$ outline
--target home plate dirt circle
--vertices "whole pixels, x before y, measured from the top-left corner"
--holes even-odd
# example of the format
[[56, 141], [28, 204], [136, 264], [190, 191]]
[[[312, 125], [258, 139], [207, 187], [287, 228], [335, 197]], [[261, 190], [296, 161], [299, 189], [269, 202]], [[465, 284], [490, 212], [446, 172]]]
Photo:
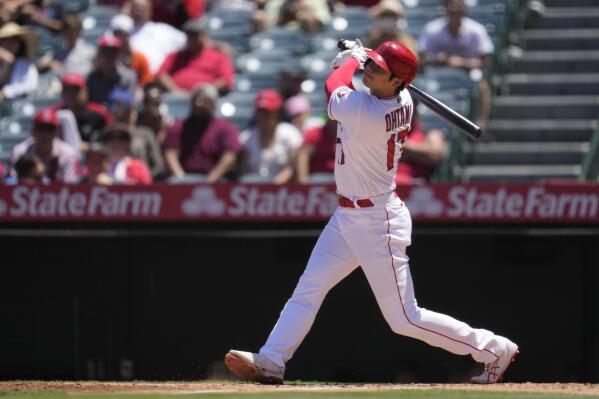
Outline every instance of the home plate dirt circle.
[[276, 386], [269, 386], [245, 383], [223, 382], [117, 382], [84, 382], [36, 381], [20, 381], [16, 382], [0, 382], [0, 391], [24, 392], [45, 391], [58, 391], [70, 393], [171, 393], [175, 394], [200, 393], [219, 393], [246, 392], [250, 393], [285, 392], [340, 392], [404, 390], [453, 390], [499, 392], [526, 393], [545, 393], [566, 394], [599, 395], [599, 384], [531, 383], [509, 383], [490, 385], [454, 384], [350, 384], [330, 383], [314, 384], [294, 383]]

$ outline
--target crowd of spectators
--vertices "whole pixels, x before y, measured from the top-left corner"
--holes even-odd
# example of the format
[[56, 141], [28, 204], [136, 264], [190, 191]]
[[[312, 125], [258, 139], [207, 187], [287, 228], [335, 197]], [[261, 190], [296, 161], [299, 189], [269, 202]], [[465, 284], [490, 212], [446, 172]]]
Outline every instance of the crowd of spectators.
[[[418, 40], [402, 30], [402, 22], [406, 17], [400, 0], [345, 1], [321, 0], [153, 0], [105, 1], [121, 7], [94, 47], [81, 38], [82, 24], [77, 14], [55, 12], [45, 0], [10, 0], [0, 4], [0, 104], [36, 91], [41, 74], [51, 72], [59, 75], [62, 86], [60, 102], [35, 114], [30, 137], [14, 147], [10, 165], [2, 172], [7, 183], [52, 182], [110, 184], [148, 184], [159, 179], [174, 182], [211, 182], [228, 181], [285, 183], [292, 182], [332, 181], [337, 125], [322, 115], [313, 115], [310, 102], [298, 89], [305, 77], [301, 70], [284, 73], [279, 77], [279, 90], [260, 90], [255, 97], [252, 124], [240, 132], [234, 123], [214, 112], [218, 99], [233, 90], [235, 81], [234, 52], [229, 45], [210, 40], [203, 14], [212, 10], [243, 9], [252, 11], [253, 30], [258, 33], [274, 25], [316, 34], [328, 23], [333, 12], [358, 4], [367, 7], [375, 20], [365, 43], [371, 48], [387, 40], [400, 41], [419, 55], [422, 64], [443, 65], [467, 70], [488, 68], [493, 45], [483, 25], [465, 16], [465, 0], [443, 0], [447, 15], [427, 24]], [[446, 154], [445, 134], [439, 130], [423, 131], [416, 115], [397, 176], [397, 182], [408, 183], [427, 179]], [[188, 117], [177, 120], [165, 113], [162, 99], [165, 92], [191, 94]], [[44, 29], [63, 40], [63, 47], [36, 56], [36, 29]], [[481, 80], [482, 103], [480, 123], [484, 125], [490, 110], [490, 92], [485, 81]]]

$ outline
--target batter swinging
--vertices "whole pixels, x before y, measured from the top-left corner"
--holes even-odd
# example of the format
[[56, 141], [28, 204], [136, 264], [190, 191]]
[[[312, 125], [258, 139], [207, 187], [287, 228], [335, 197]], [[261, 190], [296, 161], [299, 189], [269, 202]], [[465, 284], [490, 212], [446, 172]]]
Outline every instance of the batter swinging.
[[[473, 383], [494, 383], [500, 380], [517, 353], [518, 345], [485, 329], [475, 329], [451, 317], [418, 307], [415, 297], [406, 251], [411, 242], [411, 216], [404, 203], [395, 193], [394, 179], [403, 144], [409, 131], [413, 110], [412, 98], [405, 88], [416, 76], [418, 62], [407, 48], [397, 42], [385, 42], [374, 51], [358, 46], [342, 53], [335, 60], [335, 69], [326, 81], [329, 117], [338, 121], [335, 174], [339, 206], [320, 235], [305, 270], [266, 342], [258, 354], [232, 350], [225, 355], [225, 364], [234, 375], [242, 379], [264, 383], [282, 383], [286, 363], [292, 356], [310, 329], [323, 299], [330, 289], [361, 265], [384, 317], [394, 332], [415, 338], [459, 355], [471, 355], [475, 361], [486, 364], [482, 375], [471, 378]], [[355, 70], [364, 64], [363, 84], [370, 89], [370, 94], [353, 90], [351, 83]]]

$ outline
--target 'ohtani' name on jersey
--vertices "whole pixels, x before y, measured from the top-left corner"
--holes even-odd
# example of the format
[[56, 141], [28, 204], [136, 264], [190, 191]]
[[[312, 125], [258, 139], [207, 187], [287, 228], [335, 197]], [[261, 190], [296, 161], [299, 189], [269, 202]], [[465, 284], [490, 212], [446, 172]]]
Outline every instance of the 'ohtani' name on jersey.
[[411, 105], [407, 104], [409, 105], [393, 110], [385, 115], [386, 127], [386, 133], [397, 129], [404, 125], [408, 124], [411, 118]]

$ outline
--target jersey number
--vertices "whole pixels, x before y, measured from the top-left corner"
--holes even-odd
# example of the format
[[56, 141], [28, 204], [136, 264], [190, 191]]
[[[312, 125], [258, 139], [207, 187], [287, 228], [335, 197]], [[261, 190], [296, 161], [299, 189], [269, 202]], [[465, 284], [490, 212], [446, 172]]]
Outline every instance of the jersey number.
[[395, 143], [396, 133], [392, 134], [387, 142], [387, 169], [388, 171], [392, 169], [393, 169], [394, 164], [395, 148]]
[[[407, 135], [407, 131], [404, 133], [399, 135], [399, 136], [395, 133], [392, 134], [387, 142], [387, 171], [392, 170], [394, 166], [395, 157], [396, 139], [398, 139], [403, 144]], [[345, 164], [345, 159], [342, 144], [341, 138], [336, 138], [336, 142], [340, 147], [340, 159], [338, 160], [338, 164], [341, 165]]]
[[[399, 134], [393, 133], [387, 142], [387, 171], [392, 170], [394, 166], [394, 160], [395, 154], [396, 142], [401, 142], [402, 146], [406, 139], [408, 134], [408, 130], [402, 130]], [[399, 152], [401, 153], [403, 150], [403, 145]], [[398, 161], [399, 164], [399, 158]]]

